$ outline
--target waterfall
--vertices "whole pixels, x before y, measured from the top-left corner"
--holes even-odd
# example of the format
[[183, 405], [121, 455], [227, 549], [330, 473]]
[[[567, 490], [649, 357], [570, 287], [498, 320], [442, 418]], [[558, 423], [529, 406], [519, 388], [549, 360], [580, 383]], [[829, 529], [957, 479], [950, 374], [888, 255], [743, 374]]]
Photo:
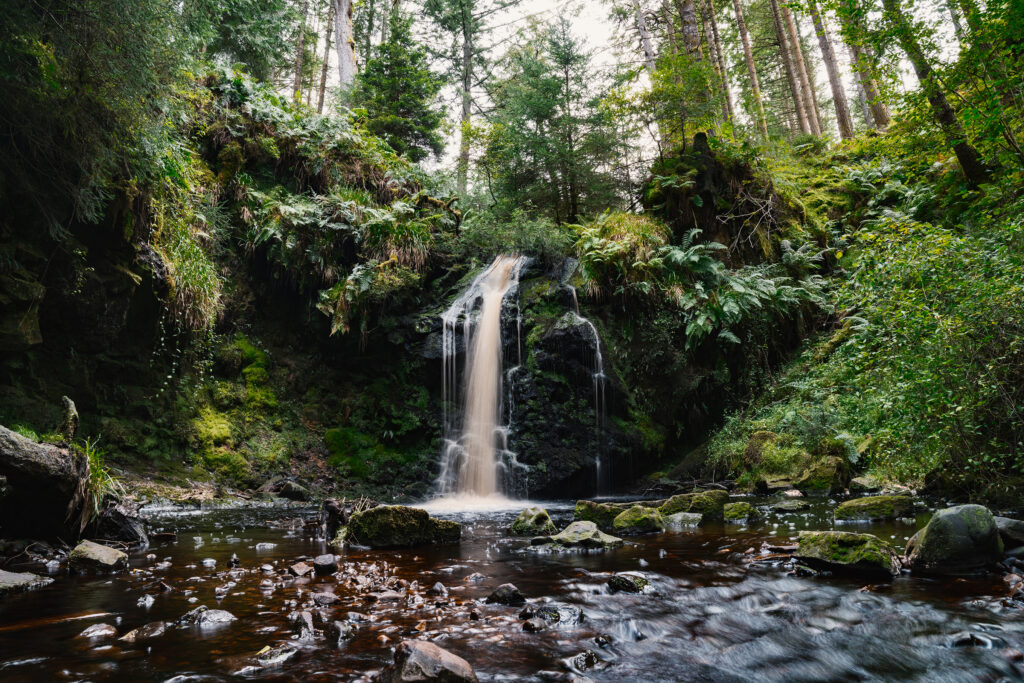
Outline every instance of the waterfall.
[[594, 398], [595, 421], [597, 450], [595, 457], [596, 483], [595, 492], [599, 494], [604, 492], [606, 488], [605, 483], [606, 476], [602, 469], [602, 438], [604, 426], [605, 404], [605, 390], [606, 376], [604, 370], [600, 336], [594, 324], [588, 319], [581, 316], [576, 289], [572, 285], [567, 285], [571, 291], [576, 319], [588, 327], [592, 335], [594, 346], [594, 362], [592, 378]]
[[[442, 315], [442, 359], [445, 441], [439, 485], [442, 494], [458, 494], [474, 496], [499, 496], [508, 483], [501, 481], [499, 473], [503, 468], [503, 459], [514, 460], [506, 446], [507, 426], [501, 424], [503, 409], [503, 367], [502, 310], [506, 296], [517, 288], [520, 272], [528, 260], [522, 256], [500, 255], [485, 269]], [[453, 413], [450, 406], [459, 405], [457, 328], [461, 319], [462, 337], [466, 354], [460, 413]], [[479, 302], [479, 311], [473, 319]]]

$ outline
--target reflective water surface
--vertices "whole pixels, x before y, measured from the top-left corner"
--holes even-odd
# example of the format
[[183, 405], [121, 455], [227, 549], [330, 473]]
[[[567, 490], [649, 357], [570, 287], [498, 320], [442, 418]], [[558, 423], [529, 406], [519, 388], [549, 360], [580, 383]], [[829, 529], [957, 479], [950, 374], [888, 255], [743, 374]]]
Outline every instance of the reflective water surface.
[[[153, 513], [153, 528], [178, 531], [177, 540], [133, 553], [131, 572], [99, 577], [70, 576], [62, 571], [50, 587], [0, 600], [0, 681], [80, 680], [358, 680], [390, 663], [394, 646], [404, 638], [427, 638], [471, 662], [481, 680], [712, 681], [981, 681], [1022, 680], [1020, 653], [1024, 648], [1024, 608], [1009, 600], [1001, 576], [940, 580], [901, 577], [891, 583], [869, 585], [852, 579], [800, 576], [780, 546], [790, 543], [800, 528], [831, 528], [828, 502], [817, 502], [809, 513], [773, 514], [757, 525], [708, 528], [632, 538], [621, 548], [603, 552], [549, 553], [530, 548], [527, 540], [508, 537], [504, 531], [520, 508], [460, 513], [436, 508], [431, 513], [464, 523], [462, 545], [395, 551], [347, 550], [336, 576], [295, 578], [285, 574], [288, 565], [329, 551], [323, 543], [306, 536], [297, 517], [312, 517], [313, 511], [262, 509]], [[213, 626], [173, 626], [157, 637], [137, 643], [77, 637], [89, 625], [108, 622], [122, 634], [155, 621], [173, 622], [199, 605], [230, 611], [238, 620]], [[523, 631], [520, 609], [482, 602], [499, 584], [514, 582], [534, 607], [547, 603], [582, 609], [582, 622], [569, 618], [536, 634]], [[335, 593], [339, 601], [322, 609], [331, 617], [355, 627], [350, 639], [305, 638], [288, 617], [323, 592]], [[610, 593], [605, 584], [612, 572], [640, 572], [652, 585], [642, 594]], [[924, 519], [858, 527], [902, 545]], [[284, 645], [298, 651], [278, 664], [254, 658], [259, 651]], [[567, 504], [547, 505], [560, 527], [572, 519]], [[447, 588], [447, 596], [427, 592], [439, 581]]]

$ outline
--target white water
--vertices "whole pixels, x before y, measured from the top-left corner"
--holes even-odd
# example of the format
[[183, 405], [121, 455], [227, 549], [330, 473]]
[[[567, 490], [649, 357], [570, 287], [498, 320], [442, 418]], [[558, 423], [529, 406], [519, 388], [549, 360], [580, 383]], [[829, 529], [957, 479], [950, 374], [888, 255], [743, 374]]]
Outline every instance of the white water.
[[600, 337], [593, 323], [588, 319], [581, 316], [577, 295], [575, 287], [569, 285], [572, 295], [575, 315], [577, 320], [587, 325], [591, 332], [593, 339], [595, 352], [592, 379], [593, 384], [597, 451], [595, 456], [596, 484], [595, 492], [600, 495], [605, 489], [602, 470], [602, 455], [601, 451], [605, 406], [605, 390], [606, 376], [604, 371]]
[[[526, 262], [526, 257], [501, 255], [490, 264], [456, 300], [442, 316], [443, 333], [442, 348], [444, 420], [446, 433], [439, 487], [447, 500], [463, 509], [473, 506], [491, 509], [503, 499], [501, 473], [504, 459], [514, 460], [514, 455], [507, 451], [507, 427], [501, 424], [503, 409], [503, 371], [502, 310], [505, 297], [517, 287], [520, 271]], [[465, 385], [459, 402], [456, 327], [461, 317], [466, 352]], [[462, 403], [461, 420], [458, 425], [448, 407]], [[479, 313], [474, 322], [473, 313], [479, 301]]]

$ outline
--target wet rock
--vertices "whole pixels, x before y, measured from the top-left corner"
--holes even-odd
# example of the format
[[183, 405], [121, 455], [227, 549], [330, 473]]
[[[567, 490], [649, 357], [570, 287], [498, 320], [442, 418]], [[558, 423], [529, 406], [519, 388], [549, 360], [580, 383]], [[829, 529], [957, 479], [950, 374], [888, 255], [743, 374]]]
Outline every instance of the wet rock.
[[786, 500], [775, 503], [771, 506], [774, 511], [783, 512], [793, 512], [804, 511], [810, 509], [810, 504], [802, 500]]
[[269, 669], [274, 669], [278, 668], [298, 655], [298, 649], [289, 645], [283, 645], [275, 648], [266, 647], [258, 653], [251, 657], [249, 664], [241, 668], [237, 673], [241, 675], [246, 675]]
[[289, 614], [288, 619], [292, 627], [293, 632], [303, 640], [311, 640], [315, 638], [315, 629], [312, 612], [306, 610], [295, 611]]
[[408, 640], [400, 643], [396, 649], [394, 664], [383, 670], [379, 678], [380, 683], [478, 683], [478, 679], [469, 663], [463, 659], [429, 642]]
[[614, 520], [612, 527], [615, 533], [623, 535], [632, 535], [665, 531], [665, 522], [658, 510], [635, 505], [620, 513]]
[[333, 620], [325, 623], [322, 628], [325, 639], [337, 644], [355, 637], [356, 629], [350, 622]]
[[237, 619], [233, 614], [225, 610], [215, 609], [210, 610], [205, 610], [200, 613], [195, 621], [198, 626], [211, 626], [225, 624], [229, 623]]
[[649, 581], [642, 576], [626, 573], [613, 575], [607, 582], [609, 589], [614, 593], [620, 592], [633, 593], [640, 593], [649, 585]]
[[883, 483], [875, 477], [870, 475], [861, 475], [863, 476], [854, 477], [850, 480], [849, 489], [851, 493], [875, 493], [881, 491], [883, 487]]
[[560, 626], [574, 626], [583, 622], [585, 618], [582, 609], [576, 606], [568, 605], [555, 605], [548, 604], [538, 606], [534, 611], [530, 618], [538, 618], [550, 624], [557, 624]]
[[621, 538], [606, 534], [599, 530], [596, 524], [591, 521], [574, 521], [558, 534], [550, 537], [539, 537], [546, 542], [551, 542], [564, 547], [601, 548], [611, 548], [621, 546], [623, 542]]
[[524, 632], [534, 633], [542, 631], [546, 629], [548, 625], [545, 620], [538, 618], [530, 618], [524, 622], [522, 628]]
[[168, 624], [165, 622], [160, 621], [149, 623], [141, 627], [128, 632], [118, 640], [129, 643], [136, 643], [162, 636], [166, 633]]
[[340, 602], [340, 598], [333, 593], [327, 592], [320, 592], [314, 594], [312, 597], [315, 604], [319, 606], [329, 606]]
[[935, 513], [927, 525], [911, 538], [906, 549], [908, 567], [914, 572], [929, 574], [967, 574], [982, 571], [998, 562], [1003, 556], [1003, 544], [994, 518], [991, 512], [983, 506], [970, 504], [943, 509]]
[[324, 554], [316, 557], [313, 562], [314, 569], [316, 576], [327, 576], [338, 572], [338, 563], [336, 557], [332, 554]]
[[1006, 549], [1011, 549], [1024, 545], [1024, 521], [1003, 517], [994, 517], [999, 534], [1002, 539]]
[[841, 491], [847, 488], [850, 482], [850, 476], [849, 465], [845, 459], [837, 456], [829, 456], [819, 460], [804, 471], [794, 483], [795, 488], [806, 494], [826, 495], [834, 491]]
[[509, 528], [509, 533], [518, 536], [529, 536], [552, 535], [558, 531], [545, 508], [535, 506], [523, 510]]
[[313, 567], [305, 562], [298, 562], [289, 567], [288, 572], [294, 576], [299, 577], [303, 577], [308, 575], [313, 571]]
[[434, 596], [439, 596], [444, 597], [448, 595], [448, 589], [440, 582], [436, 582], [431, 588], [427, 589], [426, 594]]
[[209, 610], [205, 605], [200, 605], [178, 618], [177, 624], [181, 626], [193, 625], [197, 623], [202, 614]]
[[723, 514], [726, 522], [740, 523], [759, 518], [760, 514], [756, 508], [747, 502], [739, 501], [740, 502], [729, 503], [724, 506]]
[[468, 583], [475, 583], [480, 582], [486, 580], [486, 576], [478, 572], [475, 572], [465, 577], [464, 581]]
[[704, 520], [704, 515], [699, 513], [679, 512], [674, 514], [664, 517], [666, 529], [674, 531], [680, 531], [687, 528], [694, 528], [700, 526]]
[[122, 542], [131, 547], [146, 546], [149, 542], [144, 523], [139, 515], [138, 508], [128, 503], [109, 503], [100, 513], [96, 520], [87, 529], [87, 535], [105, 540]]
[[674, 495], [657, 509], [663, 517], [680, 512], [699, 513], [704, 516], [704, 521], [722, 521], [724, 517], [724, 506], [729, 500], [729, 495], [726, 491], [716, 490], [711, 490], [692, 493]]
[[864, 521], [879, 520], [888, 520], [902, 518], [912, 514], [914, 507], [914, 499], [908, 496], [885, 495], [866, 497], [845, 501], [836, 508], [834, 515], [836, 520]]
[[574, 521], [580, 521], [591, 522], [603, 529], [611, 529], [614, 521], [614, 519], [623, 511], [619, 508], [611, 505], [585, 500], [580, 500], [576, 502], [574, 509]]
[[789, 489], [781, 492], [782, 497], [793, 499], [794, 498], [802, 498], [805, 494], [799, 490], [795, 489]]
[[312, 496], [310, 492], [306, 487], [289, 480], [283, 483], [277, 494], [281, 497], [292, 501], [305, 502], [311, 500]]
[[512, 606], [519, 606], [525, 604], [526, 599], [515, 585], [510, 583], [506, 583], [498, 587], [491, 595], [487, 597], [486, 602], [490, 604], [500, 604]]
[[947, 647], [954, 648], [968, 648], [993, 649], [1006, 647], [1006, 641], [992, 634], [973, 631], [963, 631], [949, 636], [947, 643]]
[[82, 541], [72, 551], [69, 557], [69, 567], [74, 571], [112, 571], [126, 568], [128, 564], [128, 555], [122, 551], [90, 541]]
[[0, 597], [13, 593], [35, 589], [54, 583], [52, 578], [39, 576], [31, 573], [17, 573], [0, 570]]
[[77, 635], [78, 638], [92, 639], [111, 638], [117, 635], [117, 631], [114, 626], [103, 623], [90, 626]]
[[607, 667], [608, 663], [601, 659], [597, 654], [590, 650], [585, 651], [568, 659], [563, 660], [566, 667], [572, 671], [583, 673], [590, 671], [598, 671]]
[[453, 521], [433, 519], [422, 509], [399, 506], [379, 506], [353, 514], [338, 536], [339, 542], [379, 548], [409, 547], [434, 543], [457, 543], [461, 536], [461, 526]]
[[805, 531], [800, 533], [796, 558], [814, 568], [845, 574], [883, 578], [898, 575], [900, 571], [900, 562], [894, 550], [886, 543], [876, 536], [869, 534], [835, 531]]
[[757, 479], [754, 486], [757, 492], [763, 494], [770, 494], [779, 493], [793, 488], [792, 480], [785, 478], [776, 478]]

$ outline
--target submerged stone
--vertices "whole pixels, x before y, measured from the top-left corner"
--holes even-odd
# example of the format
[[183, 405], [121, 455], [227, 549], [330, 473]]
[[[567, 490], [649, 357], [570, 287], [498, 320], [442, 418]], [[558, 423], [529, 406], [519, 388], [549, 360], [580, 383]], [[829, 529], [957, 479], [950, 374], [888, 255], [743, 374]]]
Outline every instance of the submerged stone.
[[90, 626], [77, 635], [78, 638], [92, 639], [109, 638], [116, 636], [117, 632], [116, 628], [110, 624], [100, 623]]
[[599, 530], [593, 521], [575, 521], [559, 533], [550, 537], [540, 537], [543, 542], [551, 542], [566, 547], [601, 548], [610, 548], [622, 545], [622, 539], [605, 533]]
[[827, 495], [834, 491], [841, 491], [849, 486], [850, 480], [849, 466], [846, 460], [837, 456], [829, 456], [819, 460], [805, 470], [799, 478], [794, 482], [794, 486], [802, 492], [809, 494]]
[[663, 517], [680, 512], [701, 513], [704, 517], [704, 521], [722, 521], [724, 517], [724, 506], [729, 500], [729, 495], [726, 491], [718, 490], [709, 490], [687, 494], [680, 494], [673, 496], [660, 506], [658, 510]]
[[72, 551], [69, 557], [69, 566], [72, 570], [79, 571], [97, 570], [104, 571], [109, 571], [126, 568], [128, 563], [128, 555], [122, 551], [90, 541], [82, 541]]
[[851, 493], [873, 493], [881, 491], [883, 487], [882, 481], [871, 475], [864, 475], [855, 477], [850, 480], [849, 489]]
[[550, 535], [556, 533], [557, 529], [551, 519], [549, 514], [544, 508], [533, 506], [523, 510], [514, 521], [510, 527], [509, 531], [512, 535], [523, 536], [531, 536]]
[[425, 510], [403, 506], [379, 506], [358, 512], [352, 515], [347, 526], [343, 528], [335, 542], [368, 546], [374, 548], [389, 548], [406, 547], [436, 543], [457, 543], [461, 536], [461, 526], [454, 521], [432, 519]]
[[774, 511], [783, 512], [792, 512], [805, 511], [810, 509], [810, 504], [805, 501], [797, 499], [790, 499], [775, 503], [771, 506]]
[[134, 630], [130, 631], [118, 640], [129, 643], [133, 643], [144, 641], [164, 635], [166, 633], [168, 624], [161, 621], [149, 623]]
[[602, 529], [608, 529], [612, 528], [614, 520], [622, 511], [620, 508], [607, 504], [598, 503], [586, 500], [578, 500], [574, 509], [574, 520], [592, 522]]
[[834, 514], [836, 520], [859, 520], [863, 521], [878, 520], [889, 520], [905, 517], [913, 513], [914, 505], [914, 499], [908, 496], [887, 495], [865, 497], [846, 501], [839, 505]]
[[729, 503], [724, 506], [724, 518], [726, 522], [730, 522], [739, 523], [759, 518], [760, 514], [757, 508], [744, 501]]
[[400, 643], [395, 651], [394, 663], [382, 671], [379, 678], [380, 683], [478, 683], [478, 679], [468, 662], [448, 651], [443, 649], [432, 643], [424, 641], [407, 640]]
[[612, 527], [617, 534], [630, 535], [661, 532], [665, 530], [665, 522], [658, 510], [635, 505], [617, 515], [613, 521]]
[[970, 504], [943, 509], [935, 513], [927, 525], [911, 538], [906, 547], [907, 563], [912, 572], [931, 574], [966, 574], [979, 572], [993, 565], [1002, 558], [1004, 547], [994, 516], [986, 507]]
[[900, 562], [894, 550], [880, 538], [871, 534], [836, 531], [805, 531], [800, 533], [796, 558], [814, 568], [826, 570], [836, 573], [875, 576], [894, 576], [900, 573]]

